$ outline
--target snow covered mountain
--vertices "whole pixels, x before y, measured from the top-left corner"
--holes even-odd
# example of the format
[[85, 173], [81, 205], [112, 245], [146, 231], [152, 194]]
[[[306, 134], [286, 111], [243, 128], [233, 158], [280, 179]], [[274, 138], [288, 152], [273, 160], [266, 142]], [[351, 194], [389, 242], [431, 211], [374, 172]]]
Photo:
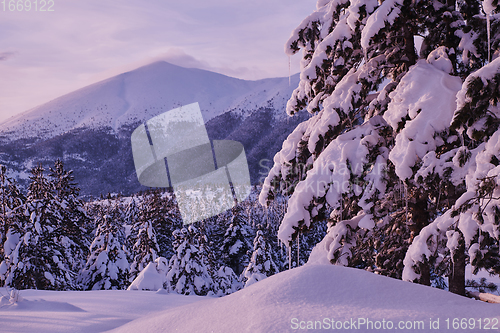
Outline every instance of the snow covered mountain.
[[[17, 138], [32, 138], [47, 139], [78, 128], [90, 128], [111, 127], [115, 132], [124, 126], [147, 120], [161, 113], [182, 105], [198, 102], [202, 109], [205, 122], [230, 110], [237, 110], [243, 115], [261, 107], [283, 108], [293, 88], [289, 84], [288, 78], [267, 79], [256, 81], [246, 81], [199, 69], [188, 69], [160, 61], [91, 85], [68, 94], [9, 119], [0, 125], [0, 133], [10, 139]], [[297, 85], [297, 78], [294, 77], [293, 84]]]
[[56, 99], [11, 118], [0, 124], [0, 163], [6, 164], [16, 178], [25, 183], [29, 174], [29, 169], [37, 163], [49, 166], [58, 158], [62, 159], [67, 167], [73, 169], [77, 181], [82, 189], [82, 194], [93, 195], [110, 192], [130, 193], [143, 189], [136, 179], [130, 146], [130, 133], [139, 124], [157, 115], [183, 105], [198, 102], [200, 106], [211, 139], [232, 139], [243, 143], [248, 157], [253, 183], [257, 183], [271, 165], [272, 157], [279, 149], [284, 139], [306, 115], [288, 119], [284, 112], [286, 103], [298, 81], [298, 75], [288, 78], [276, 78], [253, 81], [242, 80], [203, 70], [183, 68], [164, 62], [157, 62], [91, 85]]

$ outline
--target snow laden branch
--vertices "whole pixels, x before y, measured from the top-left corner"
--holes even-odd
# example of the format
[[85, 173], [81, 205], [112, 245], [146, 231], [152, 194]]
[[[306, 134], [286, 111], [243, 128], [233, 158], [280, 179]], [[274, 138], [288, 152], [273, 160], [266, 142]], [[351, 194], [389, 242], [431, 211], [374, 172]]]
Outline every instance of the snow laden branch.
[[390, 95], [391, 101], [385, 114], [384, 118], [392, 127], [397, 134], [395, 145], [388, 156], [395, 166], [397, 176], [403, 181], [413, 176], [412, 168], [429, 152], [433, 152], [438, 147], [443, 145], [446, 133], [456, 108], [456, 95], [462, 86], [460, 78], [449, 75], [452, 69], [452, 65], [444, 47], [440, 47], [429, 55], [427, 61], [421, 60], [407, 72], [397, 87]]
[[454, 260], [455, 255], [460, 249], [460, 241], [463, 240], [466, 253], [475, 272], [482, 268], [496, 274], [500, 273], [500, 265], [498, 259], [498, 243], [500, 239], [500, 230], [498, 222], [500, 214], [500, 132], [498, 125], [499, 109], [497, 105], [499, 96], [498, 83], [500, 68], [500, 58], [470, 75], [465, 81], [457, 96], [457, 109], [453, 118], [452, 127], [462, 133], [464, 141], [474, 148], [460, 147], [448, 168], [452, 170], [451, 177], [456, 180], [465, 180], [466, 190], [450, 209], [422, 230], [411, 245], [406, 255], [403, 279], [417, 282], [421, 277], [420, 267], [427, 263], [437, 265], [440, 260]]
[[359, 49], [359, 41], [362, 29], [366, 21], [367, 13], [371, 13], [375, 9], [377, 2], [373, 0], [369, 1], [354, 1], [337, 0], [333, 1], [319, 1], [317, 10], [306, 18], [293, 32], [285, 46], [285, 51], [289, 56], [303, 49], [303, 59], [301, 63], [301, 73], [299, 85], [295, 90], [287, 105], [287, 113], [291, 115], [306, 107], [309, 112], [313, 113], [319, 111], [323, 102], [335, 88], [338, 82], [349, 72], [350, 68], [359, 66], [363, 60], [363, 53]]
[[[380, 56], [369, 61], [358, 70], [352, 69], [338, 84], [333, 92], [324, 102], [324, 107], [320, 112], [298, 126], [288, 137], [283, 144], [281, 151], [274, 156], [274, 165], [264, 182], [262, 191], [259, 199], [262, 205], [267, 205], [268, 199], [273, 197], [273, 192], [277, 181], [282, 182], [279, 186], [282, 192], [293, 192], [295, 185], [305, 178], [306, 172], [311, 168], [315, 157], [321, 153], [328, 145], [330, 141], [348, 128], [352, 128], [362, 123], [364, 114], [368, 108], [369, 103], [367, 97], [368, 93], [375, 85], [380, 75], [380, 65], [384, 60], [384, 56]], [[383, 99], [373, 99], [374, 103], [384, 104]]]
[[372, 201], [376, 199], [378, 194], [385, 192], [383, 177], [388, 152], [384, 147], [384, 138], [382, 134], [387, 126], [381, 117], [375, 117], [363, 125], [340, 136], [331, 143], [313, 164], [312, 169], [308, 172], [305, 180], [299, 183], [290, 199], [287, 212], [281, 224], [278, 235], [283, 242], [290, 243], [298, 230], [310, 228], [311, 220], [319, 214], [327, 205], [339, 209], [342, 195], [357, 196], [359, 209], [365, 210], [368, 215], [360, 222], [362, 226], [369, 228], [373, 227], [373, 221], [370, 214], [370, 209], [373, 205]]

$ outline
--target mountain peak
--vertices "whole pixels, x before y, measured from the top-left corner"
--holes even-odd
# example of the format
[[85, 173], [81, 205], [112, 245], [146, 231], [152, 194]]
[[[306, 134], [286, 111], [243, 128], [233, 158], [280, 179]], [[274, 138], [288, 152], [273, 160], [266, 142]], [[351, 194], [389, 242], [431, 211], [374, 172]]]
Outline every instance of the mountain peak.
[[243, 116], [247, 111], [269, 106], [283, 110], [296, 82], [290, 87], [287, 78], [281, 78], [250, 81], [238, 79], [201, 69], [181, 67], [164, 61], [157, 61], [152, 63], [90, 85], [27, 111], [0, 124], [0, 135], [10, 138], [29, 138], [44, 139], [56, 136], [77, 128], [110, 128], [117, 132], [122, 126], [142, 122], [164, 112], [180, 106], [199, 102], [205, 121], [207, 121], [230, 110], [240, 110]]

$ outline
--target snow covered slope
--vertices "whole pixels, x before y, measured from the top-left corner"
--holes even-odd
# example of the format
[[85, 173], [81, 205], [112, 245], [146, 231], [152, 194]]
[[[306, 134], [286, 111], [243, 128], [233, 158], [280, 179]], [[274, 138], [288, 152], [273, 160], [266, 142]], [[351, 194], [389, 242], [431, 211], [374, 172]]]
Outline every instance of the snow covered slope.
[[[360, 332], [483, 332], [487, 326], [489, 331], [500, 329], [500, 305], [483, 303], [433, 288], [402, 281], [351, 268], [329, 265], [315, 265], [309, 264], [267, 278], [231, 295], [220, 298], [191, 296], [142, 291], [92, 291], [88, 292], [20, 291], [25, 300], [12, 305], [0, 301], [0, 332], [100, 332], [111, 329], [115, 332], [229, 332], [283, 332], [300, 331], [317, 332], [330, 330], [345, 332], [355, 331]], [[454, 322], [457, 317], [459, 329], [453, 329]], [[0, 289], [0, 293], [5, 294], [5, 289]]]
[[91, 128], [110, 127], [116, 131], [124, 125], [132, 124], [149, 119], [154, 116], [182, 105], [198, 102], [207, 121], [230, 110], [237, 110], [244, 115], [247, 111], [265, 107], [270, 107], [277, 110], [283, 110], [293, 89], [297, 84], [298, 76], [294, 76], [291, 86], [288, 78], [280, 78], [251, 81], [242, 80], [203, 70], [185, 68], [160, 61], [91, 85], [56, 99], [11, 118], [0, 124], [0, 135], [6, 136], [9, 140], [34, 137], [41, 139], [47, 139], [78, 128]]
[[[138, 319], [112, 331], [114, 332], [284, 332], [308, 329], [313, 332], [335, 329], [342, 331], [357, 331], [362, 332], [381, 331], [385, 332], [395, 330], [410, 332], [448, 331], [446, 319], [448, 319], [449, 331], [453, 331], [453, 318], [466, 318], [467, 330], [459, 331], [479, 332], [479, 318], [484, 328], [488, 317], [490, 330], [495, 322], [496, 329], [500, 328], [500, 305], [484, 303], [452, 294], [448, 292], [385, 277], [357, 269], [328, 265], [308, 265], [277, 274], [229, 296], [170, 309], [160, 313]], [[434, 326], [435, 330], [431, 329], [431, 320]], [[469, 318], [475, 318], [469, 324]]]

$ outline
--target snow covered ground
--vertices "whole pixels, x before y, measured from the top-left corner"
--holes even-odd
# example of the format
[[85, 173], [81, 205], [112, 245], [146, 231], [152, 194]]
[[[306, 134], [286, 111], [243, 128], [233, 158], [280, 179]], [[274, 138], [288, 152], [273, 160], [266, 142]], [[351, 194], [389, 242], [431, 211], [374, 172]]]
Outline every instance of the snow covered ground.
[[[19, 293], [24, 300], [15, 304], [7, 304], [0, 302], [0, 332], [93, 332], [101, 332], [118, 327], [130, 321], [158, 311], [164, 311], [170, 308], [209, 299], [205, 297], [189, 296], [153, 292], [133, 291], [92, 291], [78, 292], [64, 291], [60, 292], [48, 291], [24, 290]], [[0, 292], [3, 296], [8, 294], [5, 288], [0, 288]]]
[[[116, 332], [256, 332], [330, 331], [335, 327], [335, 331], [382, 332], [390, 331], [415, 332], [481, 332], [488, 327], [488, 331], [500, 329], [500, 305], [484, 303], [455, 295], [448, 292], [376, 275], [365, 271], [336, 266], [308, 264], [273, 276], [226, 297], [201, 297], [142, 291], [102, 291], [78, 292], [20, 291], [24, 300], [16, 304], [0, 303], [0, 332], [99, 332], [109, 330]], [[5, 296], [6, 290], [1, 291]]]

